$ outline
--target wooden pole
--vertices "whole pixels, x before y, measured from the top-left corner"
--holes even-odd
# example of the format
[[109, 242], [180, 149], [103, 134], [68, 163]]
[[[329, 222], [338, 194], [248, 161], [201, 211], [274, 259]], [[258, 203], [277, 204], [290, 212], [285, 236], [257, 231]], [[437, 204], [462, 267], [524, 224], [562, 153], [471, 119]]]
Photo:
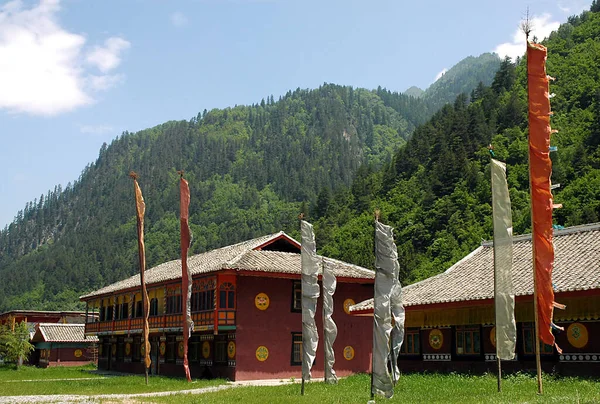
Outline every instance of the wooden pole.
[[501, 392], [501, 360], [497, 355], [497, 365], [498, 369], [497, 376], [497, 388], [498, 392]]

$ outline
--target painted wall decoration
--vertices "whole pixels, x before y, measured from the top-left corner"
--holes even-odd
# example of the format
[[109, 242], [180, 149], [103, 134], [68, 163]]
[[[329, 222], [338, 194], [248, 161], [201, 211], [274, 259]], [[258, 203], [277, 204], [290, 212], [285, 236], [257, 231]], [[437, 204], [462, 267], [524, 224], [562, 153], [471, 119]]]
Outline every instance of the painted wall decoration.
[[227, 355], [229, 359], [233, 359], [235, 358], [236, 350], [236, 345], [234, 341], [229, 341], [227, 348]]
[[131, 353], [131, 345], [128, 341], [128, 343], [126, 343], [125, 348], [125, 352], [126, 356], [129, 356]]
[[182, 341], [181, 340], [178, 344], [178, 354], [179, 358], [183, 358], [184, 354], [184, 342]]
[[493, 346], [496, 347], [496, 328], [495, 326], [491, 329], [490, 334], [490, 341]]
[[567, 330], [567, 334], [568, 340], [571, 345], [576, 348], [582, 348], [586, 346], [588, 342], [588, 332], [586, 327], [581, 323], [574, 323], [569, 326]]
[[265, 346], [260, 346], [256, 349], [256, 353], [255, 353], [257, 361], [263, 362], [267, 360], [269, 355], [269, 352], [267, 347]]
[[355, 355], [355, 352], [353, 347], [351, 346], [346, 346], [343, 351], [343, 355], [345, 359], [349, 361], [353, 359]]
[[260, 293], [256, 295], [255, 300], [255, 305], [258, 309], [263, 311], [267, 309], [269, 307], [270, 301], [270, 300], [267, 294], [263, 293]]
[[142, 358], [145, 357], [145, 343], [144, 345], [143, 340], [140, 348], [141, 352], [141, 354]]
[[80, 358], [83, 354], [81, 349], [77, 349], [74, 351], [74, 355], [76, 358]]
[[165, 342], [161, 342], [159, 346], [159, 352], [161, 356], [164, 356], [166, 351], [166, 344]]
[[113, 343], [111, 347], [111, 352], [113, 357], [115, 356], [117, 351], [117, 347], [116, 344]]
[[442, 332], [438, 329], [434, 329], [430, 331], [429, 338], [429, 343], [431, 347], [437, 350], [438, 350], [442, 347], [443, 343], [443, 336]]
[[210, 348], [210, 342], [208, 341], [204, 341], [202, 345], [202, 355], [204, 359], [208, 359], [210, 356], [211, 349]]
[[345, 300], [344, 301], [343, 305], [345, 313], [348, 314], [350, 313], [349, 310], [350, 307], [354, 305], [355, 305], [355, 301], [352, 299], [349, 298]]

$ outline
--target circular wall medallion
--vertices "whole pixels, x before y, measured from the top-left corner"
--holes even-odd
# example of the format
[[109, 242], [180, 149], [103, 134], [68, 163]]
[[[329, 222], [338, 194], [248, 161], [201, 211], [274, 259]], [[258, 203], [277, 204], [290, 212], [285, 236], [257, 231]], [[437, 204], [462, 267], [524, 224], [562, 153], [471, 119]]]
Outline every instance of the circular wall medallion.
[[236, 345], [234, 341], [230, 341], [228, 344], [227, 349], [227, 355], [229, 359], [233, 359], [235, 358], [236, 350]]
[[256, 350], [256, 354], [255, 352], [256, 358], [257, 360], [262, 362], [267, 360], [269, 353], [268, 348], [264, 346], [259, 346]]
[[161, 342], [159, 346], [159, 352], [161, 356], [164, 356], [166, 351], [166, 346], [165, 342]]
[[268, 295], [264, 293], [260, 293], [256, 295], [255, 300], [255, 305], [258, 309], [263, 311], [267, 309], [269, 307], [270, 301]]
[[116, 344], [112, 344], [111, 348], [111, 352], [113, 356], [116, 355], [117, 348]]
[[82, 353], [81, 349], [77, 349], [74, 351], [74, 355], [76, 358], [80, 358], [81, 357], [83, 353]]
[[125, 348], [125, 352], [126, 356], [129, 356], [131, 352], [131, 345], [130, 343], [126, 343]]
[[349, 314], [350, 312], [349, 310], [351, 306], [355, 305], [355, 304], [354, 300], [349, 298], [349, 299], [344, 300], [343, 306], [346, 314]]
[[345, 359], [349, 361], [353, 359], [355, 354], [354, 348], [351, 346], [346, 346], [343, 351], [343, 355]]
[[434, 329], [430, 331], [429, 338], [429, 343], [431, 347], [437, 350], [438, 350], [442, 347], [443, 341], [443, 336], [442, 332], [438, 329]]
[[208, 341], [204, 341], [202, 345], [202, 355], [204, 359], [208, 359], [210, 356], [210, 342]]
[[184, 356], [184, 342], [182, 341], [181, 340], [178, 344], [178, 356], [181, 358], [185, 357]]
[[490, 334], [490, 341], [493, 346], [496, 347], [496, 328], [495, 326], [491, 329]]
[[567, 330], [567, 334], [568, 340], [571, 345], [576, 348], [582, 348], [586, 346], [588, 342], [588, 332], [586, 327], [581, 323], [574, 323], [569, 326]]

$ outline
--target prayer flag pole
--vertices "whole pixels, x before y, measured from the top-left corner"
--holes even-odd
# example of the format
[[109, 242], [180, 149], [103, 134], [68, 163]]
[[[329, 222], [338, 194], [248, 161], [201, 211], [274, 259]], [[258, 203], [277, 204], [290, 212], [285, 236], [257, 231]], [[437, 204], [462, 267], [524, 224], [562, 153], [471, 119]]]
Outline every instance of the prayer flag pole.
[[183, 323], [182, 325], [184, 350], [183, 365], [187, 381], [192, 382], [191, 378], [188, 360], [188, 342], [194, 327], [194, 324], [191, 315], [191, 309], [190, 305], [192, 284], [191, 277], [187, 263], [187, 258], [188, 250], [192, 242], [192, 234], [189, 225], [189, 215], [190, 193], [188, 182], [183, 178], [184, 170], [178, 171], [180, 178], [180, 236], [181, 252], [182, 274], [182, 305], [185, 311], [182, 317]]

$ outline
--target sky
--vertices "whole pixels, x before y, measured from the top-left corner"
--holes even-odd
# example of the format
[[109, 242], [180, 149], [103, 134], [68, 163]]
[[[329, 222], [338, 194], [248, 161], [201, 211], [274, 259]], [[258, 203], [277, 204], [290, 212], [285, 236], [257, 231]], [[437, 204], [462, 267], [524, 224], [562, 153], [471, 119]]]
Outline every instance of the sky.
[[424, 89], [464, 57], [489, 52], [515, 57], [525, 52], [524, 39], [518, 28], [529, 7], [537, 37], [545, 37], [569, 16], [590, 8], [591, 0], [515, 0], [493, 1], [476, 0], [366, 1], [342, 0], [205, 0], [176, 1], [128, 0], [70, 0], [0, 1], [0, 228], [11, 222], [21, 208], [49, 190], [77, 179], [85, 166], [97, 159], [100, 147], [125, 131], [135, 132], [170, 120], [188, 120], [204, 110], [255, 103], [272, 94], [276, 98], [295, 88], [316, 88], [324, 82], [373, 89], [379, 86], [401, 92], [414, 85]]

